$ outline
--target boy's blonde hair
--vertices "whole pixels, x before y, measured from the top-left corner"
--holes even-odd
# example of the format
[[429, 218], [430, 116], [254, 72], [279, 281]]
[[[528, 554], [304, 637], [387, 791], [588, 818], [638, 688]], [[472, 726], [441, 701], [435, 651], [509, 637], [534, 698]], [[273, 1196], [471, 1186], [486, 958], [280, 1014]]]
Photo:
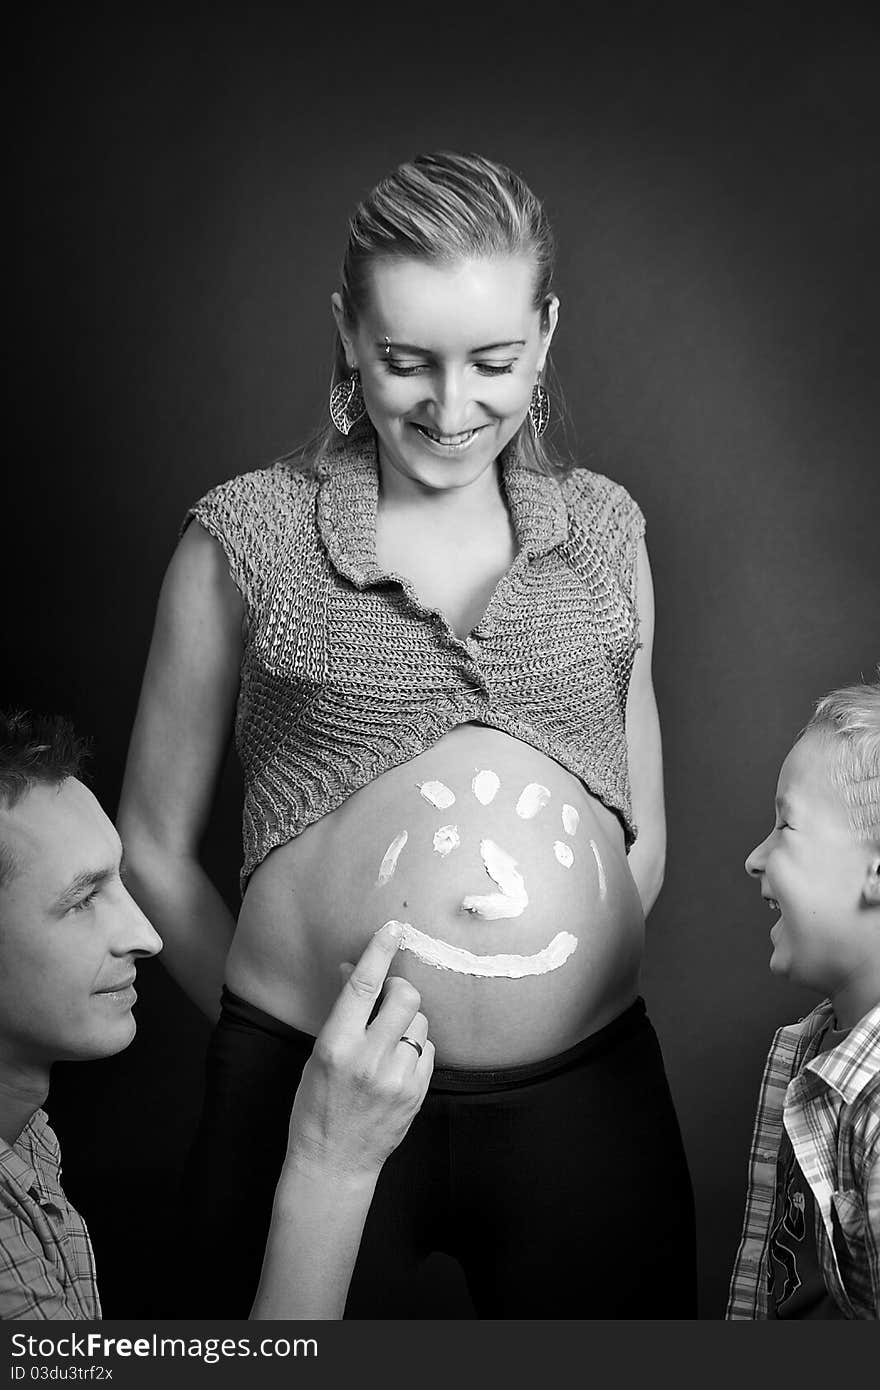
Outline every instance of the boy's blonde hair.
[[873, 683], [861, 683], [835, 690], [820, 699], [801, 736], [813, 732], [821, 734], [826, 740], [829, 748], [829, 774], [832, 782], [845, 801], [852, 830], [858, 839], [880, 841], [880, 681]]

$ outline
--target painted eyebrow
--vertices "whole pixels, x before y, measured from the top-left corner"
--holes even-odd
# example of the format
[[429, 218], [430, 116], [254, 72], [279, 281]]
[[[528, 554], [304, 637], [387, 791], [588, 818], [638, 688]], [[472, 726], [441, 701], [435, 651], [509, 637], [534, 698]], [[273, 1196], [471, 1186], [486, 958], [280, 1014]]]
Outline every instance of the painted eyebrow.
[[[376, 346], [379, 351], [384, 353], [387, 348], [392, 351], [409, 353], [428, 357], [433, 355], [430, 350], [415, 345], [396, 342], [387, 342], [383, 338], [382, 342], [377, 342]], [[469, 355], [473, 356], [499, 349], [526, 346], [526, 340], [507, 340], [476, 347], [470, 350]]]
[[55, 906], [56, 910], [65, 910], [79, 899], [108, 881], [122, 872], [124, 861], [124, 851], [117, 866], [83, 871], [76, 876], [56, 901]]

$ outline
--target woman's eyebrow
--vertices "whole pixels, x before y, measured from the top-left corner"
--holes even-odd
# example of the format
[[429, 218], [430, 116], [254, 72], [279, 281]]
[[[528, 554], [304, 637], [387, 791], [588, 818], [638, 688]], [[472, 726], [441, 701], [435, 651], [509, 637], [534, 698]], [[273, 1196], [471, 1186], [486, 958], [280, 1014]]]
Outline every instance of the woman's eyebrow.
[[[426, 356], [432, 356], [432, 352], [428, 349], [414, 345], [392, 341], [383, 338], [381, 342], [376, 342], [376, 348], [380, 351], [408, 352], [414, 354]], [[476, 347], [470, 350], [470, 355], [475, 355], [503, 348], [520, 347], [526, 346], [526, 340], [507, 340]]]
[[526, 346], [526, 340], [510, 340], [488, 344], [472, 349], [472, 355], [474, 355], [502, 348], [518, 347], [522, 347]]

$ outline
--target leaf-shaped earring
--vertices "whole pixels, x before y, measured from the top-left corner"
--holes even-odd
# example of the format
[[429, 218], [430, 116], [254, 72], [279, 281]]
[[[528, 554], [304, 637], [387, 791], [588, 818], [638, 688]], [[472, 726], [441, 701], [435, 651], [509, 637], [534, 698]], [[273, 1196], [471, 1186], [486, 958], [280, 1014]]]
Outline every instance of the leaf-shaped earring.
[[346, 437], [355, 424], [364, 416], [366, 409], [361, 387], [359, 370], [355, 368], [347, 379], [339, 382], [331, 391], [329, 401], [329, 412], [333, 425]]
[[536, 438], [540, 438], [544, 433], [550, 420], [550, 396], [540, 381], [537, 381], [533, 389], [528, 411], [528, 415]]

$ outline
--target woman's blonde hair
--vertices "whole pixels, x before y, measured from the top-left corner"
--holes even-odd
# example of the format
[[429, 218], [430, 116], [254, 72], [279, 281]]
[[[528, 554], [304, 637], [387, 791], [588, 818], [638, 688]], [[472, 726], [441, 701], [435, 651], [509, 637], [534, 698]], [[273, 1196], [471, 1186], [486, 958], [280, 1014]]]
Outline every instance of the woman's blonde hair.
[[834, 690], [819, 700], [803, 734], [818, 733], [827, 741], [829, 773], [832, 783], [842, 796], [846, 805], [853, 833], [861, 840], [880, 840], [880, 682], [860, 683]]
[[[396, 168], [378, 183], [356, 208], [349, 222], [348, 239], [340, 273], [340, 291], [345, 318], [354, 325], [368, 302], [370, 269], [381, 260], [413, 259], [433, 264], [453, 264], [465, 258], [526, 256], [534, 263], [533, 307], [547, 314], [555, 261], [555, 240], [543, 206], [522, 179], [507, 166], [479, 155], [440, 152], [420, 155]], [[529, 465], [545, 471], [557, 471], [560, 467], [542, 438], [536, 438], [527, 418], [507, 447]], [[343, 344], [337, 331], [330, 388], [349, 376]], [[314, 444], [315, 453], [338, 447], [342, 436], [329, 424]]]

